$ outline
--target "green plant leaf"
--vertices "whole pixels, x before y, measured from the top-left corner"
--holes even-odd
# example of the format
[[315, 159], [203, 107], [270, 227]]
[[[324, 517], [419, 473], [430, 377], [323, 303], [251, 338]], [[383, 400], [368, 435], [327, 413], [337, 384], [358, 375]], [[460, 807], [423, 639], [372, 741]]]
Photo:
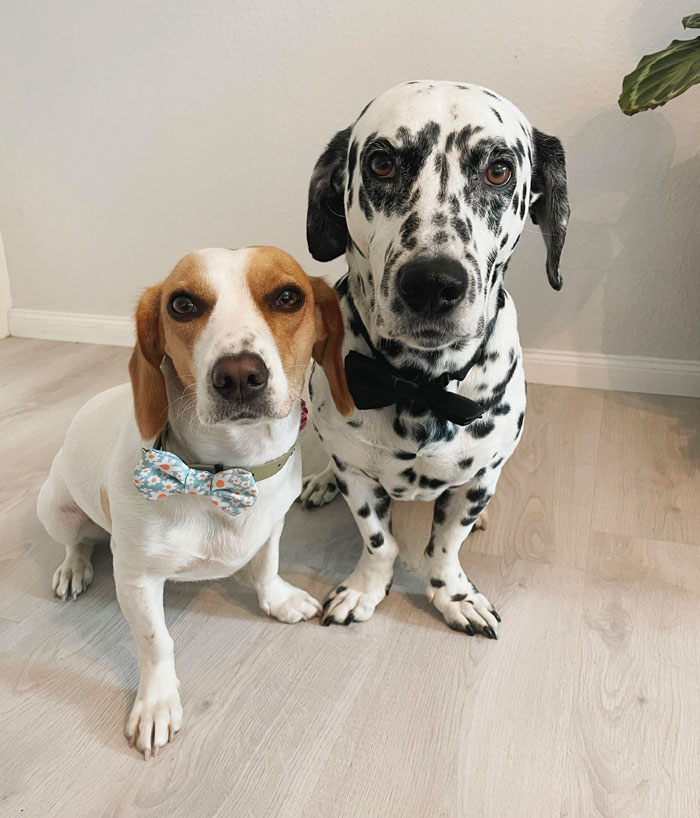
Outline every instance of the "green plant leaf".
[[658, 107], [681, 94], [695, 84], [700, 82], [700, 37], [690, 40], [674, 40], [665, 50], [642, 57], [635, 70], [624, 78], [622, 90], [618, 103], [624, 114], [632, 115], [638, 112]]
[[685, 29], [692, 28], [700, 28], [700, 13], [692, 14], [685, 17], [681, 20]]

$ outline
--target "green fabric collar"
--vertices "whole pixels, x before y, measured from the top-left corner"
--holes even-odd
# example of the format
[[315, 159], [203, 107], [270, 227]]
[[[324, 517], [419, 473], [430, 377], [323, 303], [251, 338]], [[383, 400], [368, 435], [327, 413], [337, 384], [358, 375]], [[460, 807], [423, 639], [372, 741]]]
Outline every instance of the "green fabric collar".
[[[290, 448], [284, 453], [278, 457], [253, 468], [245, 468], [253, 477], [256, 483], [273, 476], [279, 472], [284, 467], [291, 457], [296, 449], [298, 444], [298, 437]], [[215, 473], [235, 468], [244, 468], [220, 463], [187, 463], [189, 467], [196, 470]], [[165, 441], [170, 427], [167, 425], [156, 439], [152, 448], [165, 451]]]

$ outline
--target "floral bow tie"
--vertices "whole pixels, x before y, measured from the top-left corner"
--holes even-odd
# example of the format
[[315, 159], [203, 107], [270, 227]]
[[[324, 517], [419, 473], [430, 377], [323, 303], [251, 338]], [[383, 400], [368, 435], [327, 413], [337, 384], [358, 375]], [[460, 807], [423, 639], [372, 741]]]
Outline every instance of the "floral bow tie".
[[139, 491], [149, 500], [159, 499], [175, 494], [192, 494], [210, 497], [212, 503], [233, 516], [237, 515], [254, 504], [257, 498], [258, 488], [251, 472], [240, 468], [233, 468], [213, 473], [190, 467], [176, 455], [170, 452], [157, 449], [144, 450], [141, 461], [134, 474], [134, 482]]

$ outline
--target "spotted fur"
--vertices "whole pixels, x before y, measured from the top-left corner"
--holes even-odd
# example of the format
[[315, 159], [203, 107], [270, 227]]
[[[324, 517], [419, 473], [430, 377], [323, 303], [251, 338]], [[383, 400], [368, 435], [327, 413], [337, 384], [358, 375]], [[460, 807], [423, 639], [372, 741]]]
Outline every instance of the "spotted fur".
[[[457, 371], [476, 360], [463, 381], [451, 380], [448, 388], [483, 404], [484, 416], [462, 428], [402, 400], [387, 408], [353, 412], [349, 417], [317, 409], [329, 396], [324, 374], [316, 367], [311, 378], [315, 423], [332, 460], [326, 471], [308, 481], [301, 500], [310, 506], [330, 498], [318, 489], [334, 481], [346, 497], [366, 546], [354, 572], [328, 596], [323, 623], [358, 621], [369, 618], [390, 584], [399, 547], [390, 530], [389, 505], [392, 500], [436, 500], [431, 537], [425, 551], [426, 594], [452, 628], [495, 638], [500, 617], [463, 571], [457, 552], [494, 493], [503, 466], [521, 438], [525, 407], [525, 384], [515, 307], [503, 284], [507, 264], [523, 230], [528, 213], [543, 231], [547, 252], [546, 274], [553, 288], [560, 289], [559, 261], [569, 214], [563, 149], [558, 139], [538, 132], [508, 100], [480, 86], [429, 81], [398, 85], [370, 103], [351, 126], [335, 135], [316, 165], [310, 184], [307, 235], [310, 251], [318, 260], [331, 260], [345, 252], [349, 273], [337, 284], [345, 330], [343, 355], [352, 350], [372, 354], [362, 332], [365, 327], [375, 348], [407, 378], [433, 378]], [[410, 311], [398, 283], [403, 264], [425, 257], [457, 263], [466, 271], [465, 293], [456, 306], [437, 316]], [[485, 171], [497, 160], [511, 167], [511, 179], [500, 187], [489, 184]], [[377, 152], [391, 156], [394, 170], [390, 179], [379, 178], [371, 166]]]

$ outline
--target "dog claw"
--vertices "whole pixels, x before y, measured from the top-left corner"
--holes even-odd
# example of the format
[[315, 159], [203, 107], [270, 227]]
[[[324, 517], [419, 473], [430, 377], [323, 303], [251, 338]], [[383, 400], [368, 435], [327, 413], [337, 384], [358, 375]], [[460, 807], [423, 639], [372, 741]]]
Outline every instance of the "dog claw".
[[496, 610], [491, 610], [490, 612], [499, 623], [502, 621], [501, 618], [501, 617]]

